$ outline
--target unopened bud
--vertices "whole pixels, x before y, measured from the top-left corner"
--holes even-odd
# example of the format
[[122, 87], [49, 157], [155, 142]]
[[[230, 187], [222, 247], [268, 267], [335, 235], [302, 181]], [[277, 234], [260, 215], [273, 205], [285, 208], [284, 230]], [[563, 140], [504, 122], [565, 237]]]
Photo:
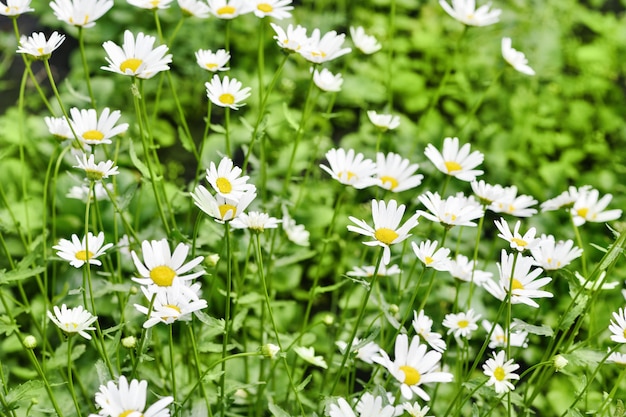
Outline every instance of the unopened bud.
[[24, 347], [28, 349], [32, 349], [36, 348], [37, 344], [37, 339], [32, 335], [28, 335], [23, 339], [23, 343]]
[[399, 313], [399, 306], [395, 304], [391, 304], [389, 307], [389, 312], [393, 315], [395, 315]]
[[567, 366], [568, 364], [568, 360], [563, 356], [559, 354], [560, 355], [557, 355], [553, 358], [554, 366], [557, 372], [561, 370]]
[[280, 350], [279, 346], [270, 343], [262, 346], [261, 351], [264, 357], [271, 359], [274, 359]]
[[123, 338], [121, 341], [122, 345], [126, 348], [131, 349], [135, 348], [137, 340], [136, 337], [132, 336], [130, 336]]
[[206, 262], [208, 265], [208, 266], [212, 267], [216, 266], [220, 258], [219, 254], [215, 253], [216, 254], [212, 254], [206, 257]]
[[335, 320], [335, 318], [333, 314], [327, 313], [322, 317], [322, 321], [326, 326], [330, 326], [334, 324]]

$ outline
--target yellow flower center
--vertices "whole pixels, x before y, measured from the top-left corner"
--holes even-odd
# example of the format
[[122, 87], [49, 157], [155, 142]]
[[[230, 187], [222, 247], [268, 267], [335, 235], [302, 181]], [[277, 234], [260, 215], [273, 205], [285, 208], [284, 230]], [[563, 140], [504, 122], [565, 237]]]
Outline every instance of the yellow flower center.
[[65, 323], [65, 330], [69, 332], [74, 332], [78, 328], [78, 324], [74, 322], [70, 322], [72, 323]]
[[459, 320], [457, 324], [459, 328], [465, 328], [469, 325], [469, 321], [467, 320]]
[[581, 217], [586, 218], [587, 215], [589, 211], [589, 208], [580, 208], [582, 209], [578, 209], [576, 213], [577, 213], [577, 215]]
[[512, 280], [512, 290], [523, 290], [524, 288], [523, 284], [518, 280], [514, 278]]
[[219, 96], [219, 101], [223, 103], [224, 104], [229, 105], [234, 104], [235, 100], [235, 98], [232, 94], [228, 93], [224, 93]]
[[518, 246], [522, 247], [526, 247], [528, 244], [527, 242], [522, 239], [516, 238], [515, 237], [510, 240]]
[[219, 206], [220, 215], [222, 219], [224, 219], [229, 211], [233, 212], [232, 213], [231, 218], [234, 218], [236, 214], [236, 206], [234, 206], [230, 204], [223, 204]]
[[399, 367], [400, 370], [404, 372], [405, 378], [403, 382], [408, 385], [415, 385], [419, 383], [421, 378], [420, 374], [416, 369], [412, 367], [407, 365], [404, 365]]
[[459, 171], [463, 168], [462, 167], [458, 162], [454, 161], [447, 161], [444, 163], [448, 173], [450, 173], [455, 171]]
[[89, 20], [89, 16], [87, 15], [85, 15], [85, 16], [82, 23], [76, 23], [71, 16], [69, 19], [69, 23], [73, 24], [74, 25], [80, 26], [85, 25], [87, 24]]
[[390, 176], [383, 176], [380, 178], [383, 184], [389, 183], [390, 185], [389, 189], [391, 190], [395, 189], [398, 185], [399, 184], [397, 180], [394, 178]]
[[399, 235], [394, 230], [387, 228], [380, 228], [375, 231], [374, 236], [377, 240], [387, 245], [390, 245]]
[[221, 193], [225, 193], [226, 194], [231, 192], [232, 190], [232, 185], [230, 181], [226, 178], [222, 177], [218, 177], [220, 178], [217, 178], [216, 183], [217, 187]]
[[157, 8], [160, 2], [159, 0], [154, 0], [150, 1], [150, 3], [151, 4], [153, 8]]
[[338, 173], [338, 178], [346, 181], [350, 181], [352, 178], [356, 177], [356, 174], [354, 172], [350, 171], [343, 171]]
[[235, 14], [236, 10], [234, 7], [228, 5], [222, 7], [217, 10], [217, 14], [220, 15], [231, 14]]
[[126, 70], [130, 70], [133, 73], [135, 73], [143, 61], [141, 59], [135, 58], [130, 58], [123, 61], [120, 65], [120, 71], [126, 74]]
[[314, 57], [319, 57], [317, 56], [324, 58], [327, 56], [325, 52], [323, 51], [314, 51], [310, 54]]
[[[133, 413], [137, 412], [137, 410], [127, 410], [120, 413], [118, 417], [126, 417], [132, 414]], [[143, 414], [140, 414], [140, 417], [143, 417]]]
[[37, 48], [38, 53], [41, 55], [45, 54], [44, 53], [44, 48], [43, 48], [39, 47], [41, 48]]
[[82, 250], [77, 252], [76, 252], [75, 256], [77, 260], [86, 261], [92, 258], [94, 254], [90, 251], [86, 251]]
[[85, 170], [86, 176], [89, 180], [98, 181], [102, 179], [103, 177], [103, 172], [97, 170], [87, 169]]
[[174, 310], [178, 312], [179, 315], [181, 313], [181, 309], [178, 306], [170, 304], [167, 304], [163, 306]]
[[163, 266], [158, 266], [154, 268], [150, 271], [150, 277], [156, 285], [166, 287], [172, 285], [174, 277], [176, 276], [176, 272], [168, 266], [162, 265]]
[[274, 10], [272, 6], [269, 4], [265, 3], [261, 3], [257, 5], [257, 9], [264, 13], [270, 13]]
[[623, 335], [625, 339], [626, 337], [626, 328], [623, 332]]
[[432, 257], [428, 256], [426, 256], [424, 261], [425, 261], [426, 266], [427, 265], [429, 265], [434, 262], [434, 259]]
[[217, 68], [218, 66], [218, 64], [214, 63], [206, 63], [205, 65], [209, 70], [213, 70]]
[[493, 375], [496, 380], [500, 381], [504, 380], [506, 375], [505, 371], [502, 367], [498, 367], [494, 370]]
[[94, 140], [98, 141], [102, 140], [105, 136], [104, 135], [101, 131], [97, 130], [89, 130], [85, 132], [82, 135], [85, 140]]

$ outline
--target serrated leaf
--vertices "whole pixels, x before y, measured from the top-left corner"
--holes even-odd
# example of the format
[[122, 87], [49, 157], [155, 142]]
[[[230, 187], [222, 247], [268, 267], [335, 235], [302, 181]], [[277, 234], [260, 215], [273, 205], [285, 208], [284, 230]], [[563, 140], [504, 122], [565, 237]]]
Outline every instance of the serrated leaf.
[[0, 316], [0, 334], [3, 334], [8, 337], [9, 336], [14, 332], [18, 331], [19, 327], [16, 323], [11, 323], [11, 321], [8, 316]]
[[554, 332], [549, 326], [545, 325], [538, 326], [529, 324], [521, 320], [517, 319], [512, 319], [516, 330], [520, 330], [528, 332], [528, 333], [542, 336], [551, 337], [554, 335]]
[[562, 355], [567, 359], [574, 365], [589, 366], [595, 366], [602, 361], [605, 356], [606, 356], [606, 352], [589, 349], [581, 348], [573, 351], [567, 354]]
[[[48, 369], [53, 369], [67, 366], [67, 349], [68, 343], [64, 343], [57, 348], [53, 355], [48, 363]], [[71, 357], [71, 361], [74, 362], [85, 352], [86, 348], [85, 344], [80, 344], [72, 346]]]
[[210, 127], [211, 130], [217, 133], [225, 134], [226, 132], [226, 128], [225, 130], [224, 126], [217, 124], [211, 124]]
[[33, 276], [43, 273], [46, 267], [40, 266], [35, 268], [23, 269], [17, 269], [7, 272], [4, 270], [0, 272], [0, 285], [6, 284], [10, 282], [22, 281]]
[[286, 102], [283, 102], [283, 111], [285, 118], [294, 131], [297, 131], [299, 127], [299, 124], [292, 118], [291, 111], [290, 111]]
[[271, 402], [268, 405], [269, 410], [274, 417], [291, 417], [288, 413], [278, 406]]
[[249, 310], [248, 308], [244, 308], [237, 312], [237, 313], [233, 319], [232, 318], [231, 330], [236, 333], [243, 325], [246, 317], [247, 317]]
[[255, 304], [260, 302], [265, 298], [260, 294], [255, 292], [251, 292], [242, 296], [237, 299], [237, 303], [238, 305], [242, 305]]
[[[199, 352], [206, 353], [221, 353], [223, 348], [223, 344], [213, 343], [201, 343], [198, 348]], [[226, 347], [226, 351], [230, 351], [236, 347], [236, 345], [234, 344], [228, 344]]]
[[295, 387], [295, 390], [299, 392], [301, 392], [308, 384], [311, 380], [312, 378], [312, 374], [309, 374], [302, 382]]
[[134, 148], [133, 142], [129, 140], [129, 153], [131, 160], [133, 164], [139, 171], [144, 179], [149, 180], [151, 178], [149, 170], [145, 164], [138, 158]]
[[178, 130], [178, 134], [180, 138], [182, 147], [189, 152], [193, 152], [195, 148], [192, 138], [188, 137], [184, 130], [179, 125]]
[[585, 310], [587, 303], [589, 299], [589, 295], [584, 294], [579, 295], [575, 305], [568, 311], [566, 315], [563, 319], [559, 328], [561, 330], [566, 330], [570, 328], [573, 323]]
[[319, 286], [314, 289], [314, 293], [317, 294], [325, 293], [334, 291], [344, 285], [350, 281], [344, 280], [342, 280], [337, 283], [332, 285], [326, 286], [323, 287]]
[[15, 405], [20, 401], [28, 397], [29, 399], [38, 397], [37, 391], [41, 390], [44, 386], [43, 381], [39, 380], [31, 380], [17, 386], [10, 390], [8, 394], [6, 395], [5, 400], [10, 406]]

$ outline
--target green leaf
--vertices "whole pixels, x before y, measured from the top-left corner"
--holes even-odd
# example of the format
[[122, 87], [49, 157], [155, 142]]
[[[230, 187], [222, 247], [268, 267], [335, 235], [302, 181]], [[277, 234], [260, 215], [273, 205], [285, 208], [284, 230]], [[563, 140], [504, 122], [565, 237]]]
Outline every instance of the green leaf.
[[[64, 343], [57, 348], [53, 355], [48, 363], [48, 369], [53, 369], [67, 366], [67, 350], [68, 344]], [[71, 357], [71, 361], [74, 362], [85, 352], [86, 348], [85, 344], [80, 344], [72, 346]]]
[[563, 319], [559, 328], [561, 330], [565, 330], [569, 329], [574, 322], [585, 310], [588, 301], [590, 297], [586, 293], [578, 296], [576, 303], [567, 313]]
[[294, 131], [297, 131], [299, 127], [299, 123], [294, 120], [292, 116], [291, 112], [288, 107], [287, 102], [283, 102], [283, 112], [288, 123]]
[[180, 138], [183, 148], [189, 152], [193, 152], [195, 146], [193, 142], [192, 138], [188, 137], [184, 130], [179, 125], [178, 130], [178, 134]]
[[321, 287], [319, 286], [315, 288], [314, 293], [317, 294], [331, 292], [339, 288], [349, 282], [348, 280], [342, 280], [337, 283], [329, 286]]
[[278, 406], [271, 402], [268, 405], [269, 410], [274, 417], [291, 417], [288, 413]]
[[551, 337], [553, 336], [554, 332], [548, 325], [540, 325], [542, 326], [531, 325], [523, 321], [518, 319], [514, 319], [513, 321], [516, 330], [520, 330], [528, 332], [528, 333], [542, 336]]
[[129, 154], [134, 166], [138, 169], [144, 179], [149, 180], [151, 178], [149, 170], [145, 164], [138, 158], [134, 148], [133, 142], [129, 140]]
[[7, 272], [4, 270], [0, 271], [0, 285], [16, 281], [22, 281], [33, 276], [43, 273], [46, 267], [40, 266], [30, 269], [20, 269], [20, 268]]
[[8, 337], [9, 336], [14, 332], [18, 332], [19, 326], [15, 323], [11, 323], [11, 322], [8, 316], [2, 315], [4, 316], [0, 316], [0, 334], [3, 334]]
[[19, 408], [18, 403], [26, 399], [36, 398], [40, 395], [39, 391], [44, 387], [43, 381], [39, 380], [31, 380], [15, 387], [9, 391], [5, 398], [5, 400], [8, 405], [9, 409]]
[[277, 267], [281, 267], [289, 265], [298, 263], [302, 261], [313, 257], [316, 253], [316, 251], [310, 250], [301, 250], [290, 256], [280, 258], [276, 260], [275, 265]]
[[299, 392], [303, 391], [306, 386], [308, 385], [312, 378], [312, 374], [309, 374], [302, 382], [295, 387], [295, 390]]

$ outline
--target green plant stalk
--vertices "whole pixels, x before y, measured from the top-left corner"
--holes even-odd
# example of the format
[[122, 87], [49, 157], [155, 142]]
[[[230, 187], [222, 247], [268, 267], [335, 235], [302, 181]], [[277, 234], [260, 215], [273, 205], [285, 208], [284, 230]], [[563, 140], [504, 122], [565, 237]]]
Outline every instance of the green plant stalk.
[[74, 387], [73, 380], [72, 372], [73, 368], [71, 356], [71, 348], [72, 334], [68, 334], [68, 338], [67, 343], [68, 343], [67, 352], [68, 352], [67, 357], [67, 378], [69, 390], [72, 397], [73, 402], [77, 412], [77, 416], [82, 416], [80, 405], [79, 406], [78, 401]]
[[467, 114], [465, 122], [461, 126], [461, 127], [457, 130], [461, 132], [467, 127], [474, 117], [482, 104], [492, 86], [496, 85], [504, 72], [504, 67], [496, 75], [490, 84], [484, 90], [479, 99], [470, 110], [469, 114]]
[[[26, 349], [28, 353], [29, 358], [43, 382], [44, 382], [44, 386], [54, 409], [58, 417], [65, 417], [61, 410], [57, 402], [51, 386], [36, 357], [32, 349]], [[22, 338], [19, 335], [20, 342]]]
[[622, 381], [626, 375], [626, 367], [620, 373], [610, 392], [601, 405], [599, 409], [596, 414], [600, 416], [603, 415], [602, 413], [606, 407], [608, 407], [611, 402], [615, 397], [616, 392], [619, 388]]
[[[481, 238], [484, 222], [485, 215], [480, 217], [479, 222], [477, 228], [477, 233], [476, 238], [472, 260], [472, 269], [471, 278], [469, 286], [469, 293], [468, 297], [467, 308], [470, 310], [473, 296], [473, 292], [475, 288], [474, 278], [477, 265], [479, 246]], [[487, 205], [483, 204], [483, 213], [487, 212], [486, 211], [486, 206]]]
[[[578, 247], [584, 248], [582, 238], [578, 226], [574, 222], [574, 216], [570, 213], [570, 218], [573, 229]], [[587, 280], [590, 278], [587, 274], [587, 268], [586, 255], [584, 250], [581, 256], [582, 271], [583, 275]]]
[[211, 417], [213, 416], [209, 399], [207, 395], [206, 390], [202, 381], [203, 376], [201, 371], [200, 364], [201, 364], [193, 327], [193, 321], [186, 326], [188, 327], [194, 358], [194, 361], [199, 387], [207, 408], [208, 415]]
[[[226, 278], [226, 290], [225, 311], [224, 315], [225, 325], [222, 346], [222, 351], [221, 356], [223, 360], [227, 355], [227, 349], [229, 340], [231, 323], [231, 305], [232, 271], [232, 251], [230, 231], [230, 226], [229, 222], [225, 222], [225, 238], [227, 271]], [[226, 372], [225, 361], [221, 362], [221, 368], [219, 402], [220, 416], [224, 416], [225, 406], [225, 376]]]
[[[142, 360], [143, 352], [146, 338], [147, 338], [148, 329], [142, 326], [142, 331], [139, 340], [139, 345], [137, 349], [138, 356], [136, 361], [133, 362], [133, 365], [131, 375], [132, 378], [135, 378], [138, 365]], [[156, 298], [156, 293], [154, 293], [150, 301], [147, 314], [145, 316], [149, 318], [153, 310], [154, 303]]]
[[[29, 176], [27, 173], [28, 166], [26, 162], [25, 153], [25, 146], [26, 138], [24, 130], [25, 121], [24, 108], [24, 100], [27, 75], [25, 71], [21, 79], [18, 102], [18, 134], [20, 139], [18, 148], [20, 160], [20, 165], [22, 169], [21, 182], [24, 215], [27, 240], [28, 244], [32, 243], [31, 229], [30, 224], [30, 219], [28, 207], [28, 201], [31, 199], [27, 185], [27, 180]], [[27, 246], [24, 247], [27, 251]]]
[[[391, 0], [390, 5], [388, 25], [387, 42], [386, 48], [387, 48], [387, 78], [386, 82], [387, 92], [387, 104], [389, 113], [393, 111], [393, 77], [394, 45], [395, 29], [396, 7], [396, 0]], [[378, 153], [378, 141], [376, 151]]]
[[191, 150], [199, 164], [200, 162], [200, 156], [193, 140], [193, 137], [189, 128], [185, 114], [180, 102], [176, 88], [174, 88], [174, 83], [173, 78], [170, 71], [166, 71], [166, 74], [175, 103], [184, 132], [187, 136], [189, 140], [188, 142], [193, 146]]
[[174, 351], [173, 324], [168, 324], [169, 330], [169, 351], [170, 369], [170, 373], [172, 388], [172, 393], [174, 400], [175, 404], [177, 397], [176, 371], [174, 359]]
[[84, 44], [84, 29], [82, 26], [78, 26], [78, 39], [81, 58], [82, 63], [85, 74], [85, 79], [91, 103], [92, 108], [96, 109], [96, 103], [91, 84], [89, 67], [87, 61]]
[[232, 159], [232, 155], [230, 139], [230, 108], [226, 106], [224, 115], [225, 117], [224, 124], [225, 122], [225, 145], [226, 155], [230, 158]]

